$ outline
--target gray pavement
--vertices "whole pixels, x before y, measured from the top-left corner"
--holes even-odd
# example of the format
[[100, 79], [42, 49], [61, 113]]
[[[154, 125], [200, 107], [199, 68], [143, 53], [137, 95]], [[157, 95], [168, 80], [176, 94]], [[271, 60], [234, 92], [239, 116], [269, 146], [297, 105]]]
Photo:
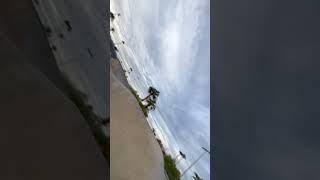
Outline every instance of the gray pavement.
[[31, 1], [27, 0], [2, 0], [0, 4], [0, 13], [1, 31], [12, 41], [22, 54], [26, 57], [24, 60], [31, 64], [40, 71], [65, 94], [67, 90], [59, 69], [52, 53], [45, 34], [43, 30], [36, 12], [33, 6]]
[[100, 179], [102, 180], [109, 179], [109, 168], [86, 122], [77, 108], [65, 95], [68, 90], [64, 82], [37, 15], [31, 0], [3, 0], [0, 4], [0, 52], [1, 56], [0, 67], [0, 79], [2, 83], [0, 90], [0, 170], [0, 180], [54, 180], [58, 179], [65, 180], [75, 179], [82, 180]]
[[[0, 67], [0, 82], [2, 83], [0, 91], [0, 97], [1, 101], [0, 106], [0, 180], [68, 180], [72, 179], [81, 180], [105, 180], [109, 177], [107, 164], [101, 152], [98, 147], [92, 134], [86, 122], [74, 104], [42, 73], [25, 59], [25, 55], [20, 51], [12, 41], [0, 31], [0, 52], [1, 56]], [[0, 27], [4, 27], [1, 23]]]
[[[109, 117], [109, 87], [109, 76], [108, 72], [109, 68], [109, 55], [107, 52], [109, 45], [107, 42], [107, 37], [109, 29], [108, 24], [107, 2], [103, 0], [88, 1], [84, 0], [71, 0], [65, 1], [61, 0], [51, 1], [39, 1], [38, 5], [34, 1], [34, 6], [44, 27], [50, 28], [51, 34], [48, 38], [50, 45], [56, 47], [56, 51], [53, 51], [59, 68], [63, 73], [72, 83], [76, 88], [88, 95], [88, 103], [92, 105], [95, 113], [101, 117]], [[69, 32], [65, 21], [69, 21], [72, 28]]]

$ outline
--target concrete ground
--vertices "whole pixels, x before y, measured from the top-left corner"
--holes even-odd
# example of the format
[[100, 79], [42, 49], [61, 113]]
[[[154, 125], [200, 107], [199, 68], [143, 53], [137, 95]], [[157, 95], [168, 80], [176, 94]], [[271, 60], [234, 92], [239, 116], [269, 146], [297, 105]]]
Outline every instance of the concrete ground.
[[37, 15], [31, 0], [3, 0], [0, 4], [0, 52], [1, 56], [0, 67], [0, 79], [3, 84], [0, 89], [0, 170], [0, 180], [54, 180], [58, 179], [65, 180], [75, 179], [82, 180], [100, 179], [102, 180], [109, 179], [109, 167], [100, 151], [90, 130], [77, 108], [65, 95], [67, 90], [64, 82]]
[[0, 4], [0, 16], [1, 30], [15, 45], [19, 50], [26, 58], [22, 59], [31, 64], [46, 76], [57, 87], [63, 92], [67, 92], [66, 87], [55, 59], [48, 43], [45, 32], [43, 30], [36, 12], [33, 6], [31, 1], [27, 0], [2, 0]]
[[4, 33], [0, 31], [0, 52], [1, 56], [0, 67], [0, 82], [2, 82], [0, 93], [0, 97], [1, 101], [0, 106], [0, 177], [1, 180], [68, 180], [72, 179], [83, 180], [105, 180], [109, 177], [107, 164], [86, 122], [75, 105], [42, 73], [25, 59], [24, 55]]
[[[87, 94], [89, 103], [93, 106], [93, 109], [97, 115], [104, 118], [109, 117], [109, 72], [109, 55], [107, 51], [109, 47], [107, 36], [109, 32], [108, 19], [108, 8], [107, 1], [101, 0], [90, 1], [84, 0], [71, 0], [65, 1], [61, 0], [51, 1], [46, 1], [38, 0], [38, 3], [33, 1], [34, 6], [44, 27], [50, 29], [48, 33], [48, 39], [51, 47], [55, 46], [56, 50], [52, 49], [59, 68], [75, 86], [79, 90]], [[65, 21], [68, 21], [71, 27], [69, 30]]]
[[121, 65], [118, 59], [112, 58], [110, 64], [110, 72], [119, 80], [121, 84], [125, 86], [127, 88], [129, 88], [129, 84], [127, 80], [125, 75], [125, 71], [123, 70]]
[[163, 156], [160, 147], [153, 134], [136, 99], [131, 93], [119, 80], [113, 73], [110, 74], [111, 90], [111, 124], [110, 128], [111, 132], [110, 153], [110, 178], [116, 180], [161, 180], [166, 179], [164, 172], [164, 165]]

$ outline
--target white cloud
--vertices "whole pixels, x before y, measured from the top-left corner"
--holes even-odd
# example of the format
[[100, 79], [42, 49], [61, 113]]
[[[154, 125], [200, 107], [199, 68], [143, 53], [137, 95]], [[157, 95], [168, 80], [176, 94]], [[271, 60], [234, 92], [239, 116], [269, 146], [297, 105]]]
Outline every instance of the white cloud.
[[[196, 158], [199, 153], [199, 146], [209, 145], [210, 119], [209, 100], [209, 69], [210, 61], [209, 42], [208, 15], [209, 0], [168, 0], [158, 1], [138, 0], [134, 1], [128, 0], [115, 0], [110, 4], [114, 10], [122, 13], [125, 18], [120, 18], [117, 22], [122, 33], [121, 37], [126, 39], [128, 43], [127, 47], [123, 49], [123, 55], [130, 66], [136, 67], [141, 71], [136, 73], [143, 81], [136, 82], [144, 94], [148, 85], [152, 84], [160, 90], [160, 96], [157, 110], [152, 115], [152, 120], [161, 127], [158, 129], [163, 132], [165, 136], [163, 136], [164, 142], [169, 147], [173, 153], [179, 150], [184, 150], [191, 159], [180, 165], [184, 168], [190, 164], [192, 159]], [[206, 179], [209, 179], [209, 162], [207, 157], [193, 168]]]

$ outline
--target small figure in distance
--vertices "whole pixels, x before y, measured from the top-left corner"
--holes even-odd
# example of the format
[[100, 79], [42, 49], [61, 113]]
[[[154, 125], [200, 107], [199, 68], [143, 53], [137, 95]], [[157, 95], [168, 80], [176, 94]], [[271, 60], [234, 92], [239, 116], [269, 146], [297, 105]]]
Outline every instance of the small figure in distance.
[[124, 44], [125, 44], [125, 41], [120, 41], [122, 42], [118, 42], [114, 43], [115, 45]]
[[[110, 11], [110, 16], [111, 20], [114, 20], [115, 18], [115, 14], [111, 12]], [[116, 14], [116, 15], [120, 16], [120, 13]]]
[[52, 45], [52, 49], [53, 51], [57, 51], [57, 49], [55, 45]]
[[104, 119], [102, 120], [102, 124], [106, 126], [109, 122], [110, 121], [109, 118], [108, 119]]
[[69, 20], [65, 20], [64, 23], [66, 24], [67, 28], [68, 31], [72, 31], [72, 27]]
[[45, 27], [45, 31], [48, 36], [50, 36], [52, 32], [53, 31], [49, 28], [51, 27]]
[[116, 18], [115, 17], [113, 13], [111, 11], [110, 13], [110, 17], [112, 20]]
[[91, 48], [87, 48], [87, 50], [91, 58], [93, 58], [93, 54], [90, 49]]
[[60, 33], [59, 36], [61, 39], [64, 39], [64, 37], [63, 33]]

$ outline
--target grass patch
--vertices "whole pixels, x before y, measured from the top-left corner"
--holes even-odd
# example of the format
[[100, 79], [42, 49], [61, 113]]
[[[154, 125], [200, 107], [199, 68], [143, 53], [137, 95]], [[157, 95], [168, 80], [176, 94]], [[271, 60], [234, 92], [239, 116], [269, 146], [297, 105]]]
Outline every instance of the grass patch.
[[139, 105], [145, 116], [146, 117], [148, 117], [148, 110], [143, 104], [140, 97], [139, 96], [136, 90], [135, 90], [130, 86], [129, 85], [129, 89], [135, 97], [136, 98]]
[[170, 180], [180, 180], [180, 171], [177, 169], [176, 164], [173, 158], [169, 155], [164, 155], [164, 161], [165, 169]]

